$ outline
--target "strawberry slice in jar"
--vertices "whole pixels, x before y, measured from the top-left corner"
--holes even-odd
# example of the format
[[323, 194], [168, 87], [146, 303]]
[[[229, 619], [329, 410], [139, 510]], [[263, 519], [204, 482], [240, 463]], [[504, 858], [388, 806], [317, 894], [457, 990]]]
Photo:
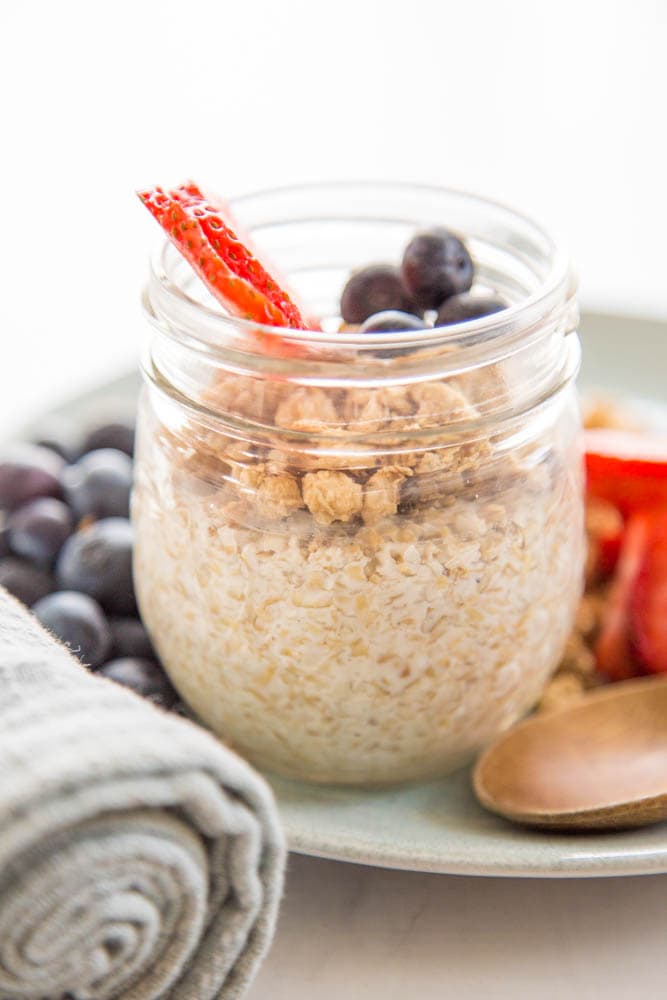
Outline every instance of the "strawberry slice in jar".
[[223, 208], [209, 203], [199, 188], [191, 182], [171, 190], [155, 187], [138, 193], [142, 201], [211, 292], [231, 314], [266, 325], [302, 330], [310, 328], [297, 305], [264, 266], [257, 256], [240, 240], [230, 225]]

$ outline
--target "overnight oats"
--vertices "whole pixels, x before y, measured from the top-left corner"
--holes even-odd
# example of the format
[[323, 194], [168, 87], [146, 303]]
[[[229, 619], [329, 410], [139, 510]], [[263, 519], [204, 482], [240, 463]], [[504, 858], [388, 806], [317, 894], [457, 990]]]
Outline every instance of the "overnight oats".
[[231, 207], [267, 260], [276, 261], [308, 307], [298, 306], [271, 264], [271, 277], [229, 232], [241, 233], [228, 208], [208, 202], [194, 186], [142, 196], [184, 255], [168, 243], [153, 263], [144, 302], [154, 333], [145, 366], [133, 508], [136, 586], [142, 615], [171, 680], [194, 713], [240, 753], [267, 770], [312, 781], [377, 784], [442, 774], [460, 765], [535, 704], [562, 655], [581, 592], [583, 548], [580, 424], [573, 384], [579, 357], [571, 279], [566, 262], [537, 226], [494, 203], [437, 189], [346, 184], [279, 191], [240, 200]]

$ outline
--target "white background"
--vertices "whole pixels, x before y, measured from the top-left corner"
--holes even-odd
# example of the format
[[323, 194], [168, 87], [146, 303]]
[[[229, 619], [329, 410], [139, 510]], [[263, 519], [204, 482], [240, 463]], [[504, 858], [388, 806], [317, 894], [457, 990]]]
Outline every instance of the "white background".
[[0, 391], [0, 431], [74, 391], [134, 364], [144, 332], [137, 303], [156, 226], [132, 193], [137, 187], [194, 177], [229, 196], [263, 186], [317, 179], [384, 178], [433, 182], [472, 189], [513, 203], [564, 235], [578, 266], [584, 305], [667, 317], [667, 128], [667, 4], [661, 0], [455, 0], [167, 0], [127, 3], [1, 1], [0, 6], [1, 195], [0, 232], [0, 333], [3, 350]]

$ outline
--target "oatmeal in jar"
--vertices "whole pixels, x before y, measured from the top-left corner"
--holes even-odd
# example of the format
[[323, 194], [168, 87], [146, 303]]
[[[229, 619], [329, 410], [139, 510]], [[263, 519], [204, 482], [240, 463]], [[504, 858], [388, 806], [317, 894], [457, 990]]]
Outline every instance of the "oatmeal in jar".
[[[319, 782], [386, 783], [446, 773], [464, 762], [536, 703], [564, 650], [581, 592], [583, 543], [579, 421], [572, 383], [578, 360], [567, 271], [540, 230], [498, 206], [451, 193], [397, 187], [374, 200], [353, 244], [357, 251], [365, 236], [371, 257], [381, 219], [394, 220], [397, 242], [417, 241], [404, 217], [453, 218], [466, 240], [486, 304], [480, 316], [474, 293], [456, 286], [462, 267], [446, 272], [460, 248], [439, 239], [447, 310], [438, 304], [416, 269], [394, 303], [391, 273], [366, 296], [390, 308], [363, 317], [363, 274], [343, 298], [355, 316], [324, 330], [275, 329], [219, 315], [194, 292], [177, 257], [167, 252], [153, 271], [145, 302], [156, 332], [141, 409], [133, 517], [136, 531], [135, 578], [142, 616], [171, 679], [195, 714], [258, 767]], [[330, 231], [322, 232], [321, 212], [307, 216], [313, 191], [292, 191], [303, 262], [293, 248], [286, 265], [296, 285], [301, 271], [314, 282], [306, 230], [313, 225], [323, 282], [328, 258], [352, 223], [332, 208]], [[270, 224], [282, 215], [268, 195], [249, 200], [249, 224], [264, 232], [276, 258], [287, 227]], [[337, 204], [356, 198], [352, 185], [327, 189]], [[506, 227], [506, 261], [498, 254], [497, 236]], [[403, 312], [412, 307], [414, 324], [385, 317]]]

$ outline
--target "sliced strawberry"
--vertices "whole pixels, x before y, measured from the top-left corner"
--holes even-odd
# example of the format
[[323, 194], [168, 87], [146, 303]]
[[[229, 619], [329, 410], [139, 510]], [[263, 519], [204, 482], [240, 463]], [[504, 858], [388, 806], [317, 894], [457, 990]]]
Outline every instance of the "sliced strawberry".
[[667, 508], [654, 510], [645, 516], [648, 535], [643, 557], [633, 590], [630, 613], [631, 619], [631, 641], [634, 652], [644, 668], [651, 672], [667, 672]]
[[627, 523], [615, 573], [595, 650], [598, 669], [612, 680], [623, 680], [640, 673], [630, 640], [631, 618], [635, 586], [644, 561], [650, 534], [650, 516], [641, 513], [632, 516]]
[[308, 328], [297, 307], [275, 281], [255, 256], [243, 245], [223, 218], [219, 210], [208, 204], [194, 183], [168, 192], [158, 187], [139, 193], [139, 197], [161, 225], [172, 241], [212, 292], [233, 314], [265, 324], [300, 329]]
[[[189, 181], [170, 192], [174, 197], [189, 205], [205, 204], [213, 213], [217, 212], [224, 221], [229, 229], [235, 233], [236, 237], [253, 256], [259, 259], [260, 255], [250, 235], [233, 213], [229, 205], [218, 195], [210, 192], [204, 193], [200, 187], [193, 181]], [[262, 255], [264, 262], [264, 268], [272, 275], [273, 279], [285, 295], [298, 310], [299, 314], [306, 323], [306, 328], [314, 330], [322, 330], [318, 319], [307, 314], [307, 310], [274, 262]]]
[[585, 438], [588, 495], [606, 500], [617, 506], [626, 517], [635, 511], [645, 510], [652, 506], [667, 504], [667, 434], [654, 432], [637, 432], [600, 429], [586, 431]]
[[618, 509], [612, 504], [605, 500], [595, 497], [588, 497], [586, 505], [586, 530], [596, 556], [594, 571], [595, 578], [607, 578], [613, 573], [620, 553], [624, 529], [623, 519]]

